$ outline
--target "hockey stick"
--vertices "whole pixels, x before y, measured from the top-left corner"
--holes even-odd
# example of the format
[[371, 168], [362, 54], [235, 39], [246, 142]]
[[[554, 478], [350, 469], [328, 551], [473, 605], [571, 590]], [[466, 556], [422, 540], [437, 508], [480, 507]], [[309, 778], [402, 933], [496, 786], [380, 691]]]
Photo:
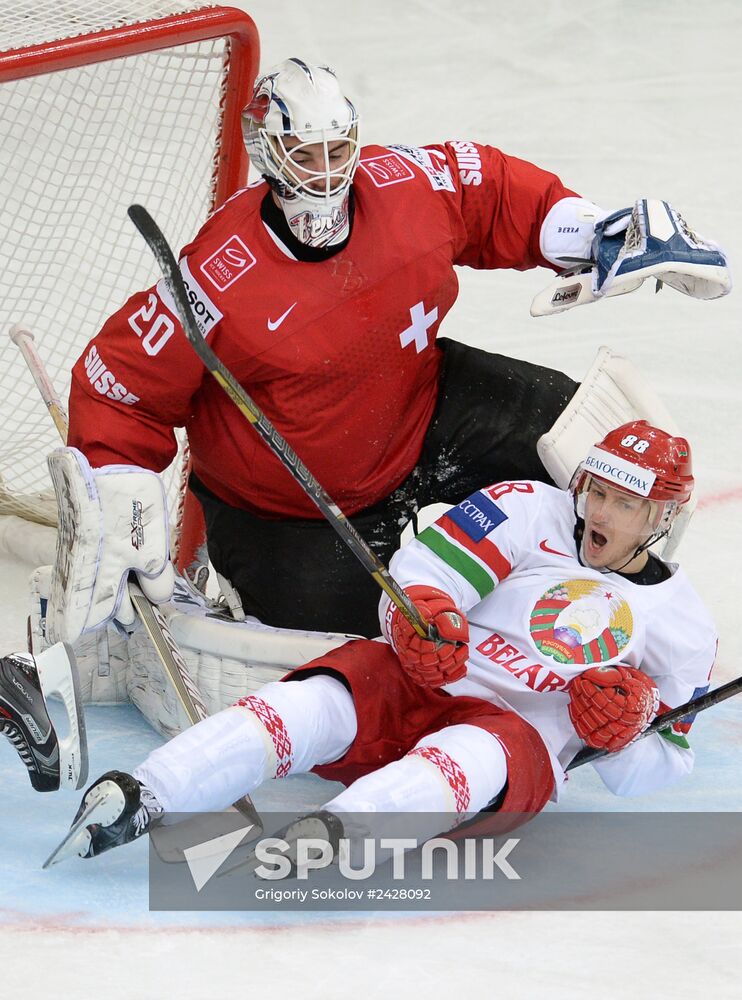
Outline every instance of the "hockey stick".
[[[136, 583], [130, 579], [128, 586], [131, 601], [149, 637], [191, 724], [195, 724], [208, 716], [206, 707], [164, 617], [157, 607], [149, 601]], [[35, 346], [33, 333], [19, 324], [14, 324], [9, 335], [22, 354], [41, 396], [53, 419], [63, 443], [67, 441], [68, 421], [66, 413]], [[234, 804], [234, 808], [252, 822], [256, 837], [262, 830], [262, 823], [250, 797], [246, 795]]]
[[[742, 692], [742, 676], [676, 708], [668, 711], [657, 717], [652, 722], [636, 739], [641, 739], [665, 729], [689, 716], [703, 711], [737, 694]], [[575, 756], [565, 770], [567, 771], [610, 754], [609, 750], [585, 747]]]
[[279, 432], [221, 361], [201, 334], [192, 312], [180, 270], [166, 239], [153, 219], [141, 205], [129, 206], [128, 214], [156, 257], [173, 298], [177, 312], [187, 338], [207, 369], [316, 506], [340, 537], [422, 638], [442, 642], [434, 625], [426, 621], [410, 598], [391, 576], [386, 568]]

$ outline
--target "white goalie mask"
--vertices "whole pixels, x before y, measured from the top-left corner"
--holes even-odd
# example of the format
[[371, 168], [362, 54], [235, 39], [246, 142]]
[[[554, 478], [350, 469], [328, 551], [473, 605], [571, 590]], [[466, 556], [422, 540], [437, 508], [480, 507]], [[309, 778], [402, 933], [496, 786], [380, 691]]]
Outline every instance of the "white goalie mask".
[[334, 73], [327, 67], [311, 65], [291, 57], [257, 80], [252, 99], [242, 114], [243, 138], [253, 165], [267, 180], [278, 198], [292, 232], [304, 245], [323, 247], [343, 242], [349, 231], [349, 192], [359, 157], [358, 116], [351, 102], [343, 96]]

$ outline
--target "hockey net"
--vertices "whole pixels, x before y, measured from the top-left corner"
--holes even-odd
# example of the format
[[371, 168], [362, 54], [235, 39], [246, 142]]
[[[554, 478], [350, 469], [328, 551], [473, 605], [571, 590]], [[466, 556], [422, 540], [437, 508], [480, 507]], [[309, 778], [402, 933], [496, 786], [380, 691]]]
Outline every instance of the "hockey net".
[[[153, 284], [159, 276], [156, 263], [125, 213], [130, 203], [139, 202], [150, 210], [175, 249], [190, 240], [211, 210], [245, 182], [247, 167], [238, 121], [258, 68], [259, 37], [252, 19], [234, 8], [131, 0], [11, 0], [0, 9], [0, 104], [3, 126], [0, 161], [3, 257], [0, 285], [0, 514], [44, 525], [56, 524], [56, 508], [46, 466], [46, 455], [61, 443], [19, 352], [6, 334], [15, 322], [28, 327], [59, 395], [67, 401], [71, 367], [102, 324], [133, 292]], [[173, 549], [182, 567], [190, 560], [179, 540], [190, 529], [184, 511], [184, 438], [177, 459], [164, 474], [173, 526]], [[14, 518], [12, 531], [0, 532], [0, 547], [12, 550], [18, 534]]]

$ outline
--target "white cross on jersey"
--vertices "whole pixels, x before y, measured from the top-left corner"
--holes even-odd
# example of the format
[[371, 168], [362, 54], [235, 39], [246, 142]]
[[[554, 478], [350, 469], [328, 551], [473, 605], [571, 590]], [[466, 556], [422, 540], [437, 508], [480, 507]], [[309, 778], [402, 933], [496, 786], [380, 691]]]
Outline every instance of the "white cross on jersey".
[[428, 345], [427, 331], [436, 321], [438, 317], [438, 310], [435, 306], [430, 312], [425, 313], [424, 303], [420, 301], [410, 308], [410, 313], [412, 324], [399, 335], [400, 341], [403, 348], [414, 342], [418, 354], [422, 352]]

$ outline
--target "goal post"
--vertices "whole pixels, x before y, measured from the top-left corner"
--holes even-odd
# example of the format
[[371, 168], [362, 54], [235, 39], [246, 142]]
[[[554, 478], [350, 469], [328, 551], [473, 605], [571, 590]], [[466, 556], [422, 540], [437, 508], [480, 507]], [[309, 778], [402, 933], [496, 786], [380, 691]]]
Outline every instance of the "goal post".
[[[180, 5], [154, 0], [12, 0], [0, 10], [0, 109], [4, 136], [0, 148], [0, 183], [3, 260], [0, 283], [0, 512], [42, 524], [54, 524], [56, 512], [46, 467], [46, 455], [59, 444], [56, 431], [8, 332], [18, 322], [30, 329], [58, 393], [67, 400], [71, 367], [106, 319], [133, 293], [158, 281], [157, 266], [127, 216], [126, 209], [134, 201], [149, 207], [175, 247], [190, 241], [209, 214], [247, 181], [247, 158], [241, 135], [239, 116], [249, 97], [259, 62], [259, 34], [251, 17], [236, 8], [200, 4]], [[181, 568], [189, 564], [200, 532], [197, 505], [184, 514], [186, 443], [181, 433], [178, 458], [164, 474], [174, 530], [172, 547]]]

